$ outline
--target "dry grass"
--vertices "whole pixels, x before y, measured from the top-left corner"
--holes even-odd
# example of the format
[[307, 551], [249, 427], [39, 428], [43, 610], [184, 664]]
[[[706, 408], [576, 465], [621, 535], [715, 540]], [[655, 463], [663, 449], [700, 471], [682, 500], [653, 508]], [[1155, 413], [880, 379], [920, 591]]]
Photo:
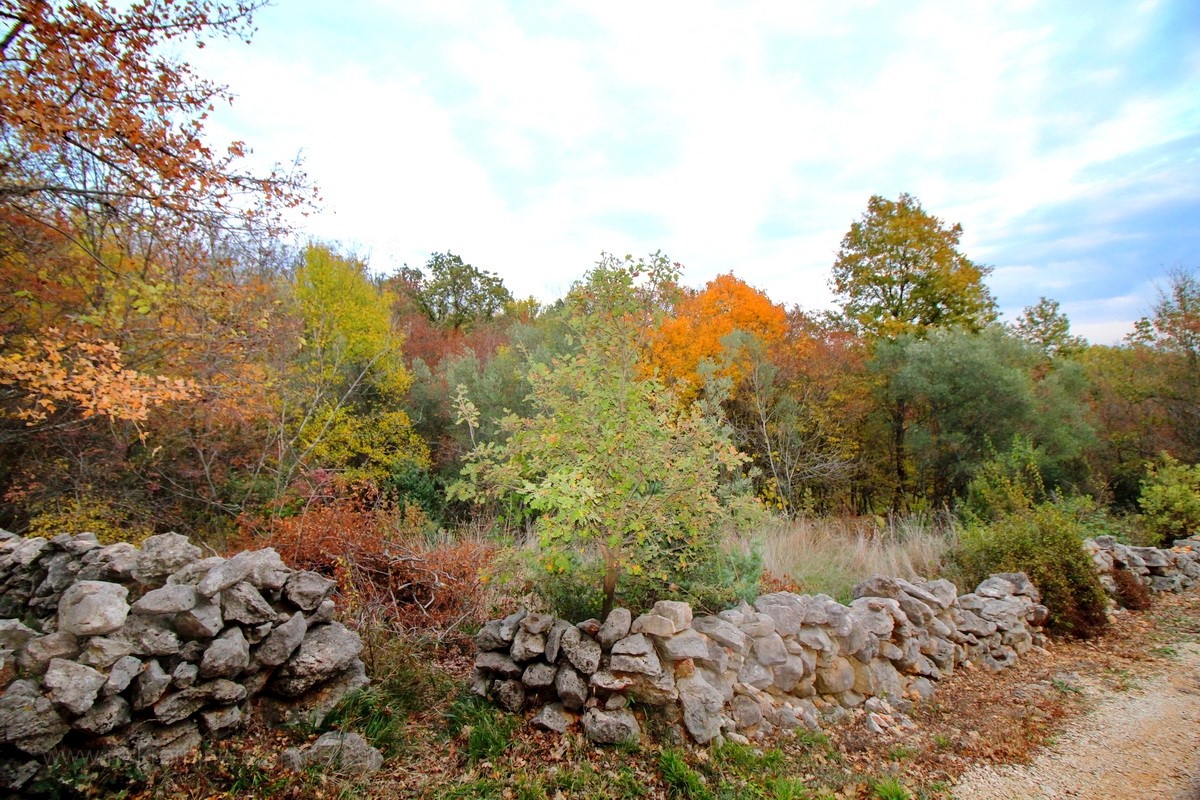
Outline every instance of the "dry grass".
[[872, 575], [880, 574], [905, 578], [934, 577], [941, 573], [943, 557], [956, 540], [957, 530], [952, 518], [936, 519], [920, 516], [908, 516], [885, 520], [877, 517], [807, 518], [774, 521], [756, 532], [762, 543], [765, 569], [772, 575], [791, 580], [804, 592], [828, 594], [840, 600], [846, 600], [855, 584]]

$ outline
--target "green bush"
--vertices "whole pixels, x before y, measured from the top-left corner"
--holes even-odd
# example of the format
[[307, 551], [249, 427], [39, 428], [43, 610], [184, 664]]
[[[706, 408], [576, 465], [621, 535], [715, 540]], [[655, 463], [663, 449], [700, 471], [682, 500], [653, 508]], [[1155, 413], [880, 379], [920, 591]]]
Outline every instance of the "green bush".
[[1200, 533], [1200, 464], [1190, 465], [1183, 464], [1164, 453], [1160, 463], [1151, 466], [1142, 482], [1139, 502], [1142, 512], [1141, 520], [1144, 529], [1152, 536], [1155, 543], [1169, 545], [1173, 540], [1186, 538]]
[[990, 575], [1000, 572], [1024, 572], [1042, 592], [1042, 601], [1050, 610], [1049, 629], [1057, 633], [1086, 638], [1100, 633], [1107, 625], [1107, 599], [1089, 555], [1081, 543], [1087, 532], [1084, 522], [1093, 509], [1089, 500], [1078, 498], [1033, 506], [1026, 510], [1004, 515], [990, 523], [969, 522], [951, 555], [955, 576], [962, 587], [973, 587]]
[[1038, 462], [1038, 450], [1028, 438], [1017, 436], [1006, 453], [996, 453], [983, 464], [969, 483], [959, 512], [967, 521], [988, 521], [1031, 508], [1035, 504], [1048, 499]]

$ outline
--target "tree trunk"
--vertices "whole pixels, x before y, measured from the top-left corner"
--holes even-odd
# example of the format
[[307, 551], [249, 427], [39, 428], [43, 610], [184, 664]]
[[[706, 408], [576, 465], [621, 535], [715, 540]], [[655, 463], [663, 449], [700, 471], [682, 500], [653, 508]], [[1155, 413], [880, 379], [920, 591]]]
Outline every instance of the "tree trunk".
[[892, 510], [897, 512], [903, 510], [906, 504], [905, 487], [907, 482], [906, 463], [906, 449], [905, 445], [906, 429], [905, 421], [907, 409], [905, 401], [897, 401], [892, 412], [893, 444], [894, 451], [896, 484], [892, 504]]
[[604, 554], [606, 568], [603, 585], [604, 597], [601, 615], [601, 621], [606, 620], [613, 607], [617, 581], [619, 574], [619, 563], [617, 555], [606, 548]]

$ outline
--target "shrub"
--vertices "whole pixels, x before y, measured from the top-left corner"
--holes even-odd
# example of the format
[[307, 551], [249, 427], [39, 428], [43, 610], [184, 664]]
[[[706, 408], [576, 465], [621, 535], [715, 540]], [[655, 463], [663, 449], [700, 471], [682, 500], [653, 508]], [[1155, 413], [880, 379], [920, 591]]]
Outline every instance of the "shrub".
[[1039, 589], [1050, 612], [1048, 627], [1057, 633], [1086, 638], [1100, 633], [1107, 625], [1107, 599], [1089, 555], [1083, 546], [1084, 528], [1081, 519], [1091, 507], [1086, 501], [1075, 500], [1039, 504], [1025, 511], [1005, 515], [990, 524], [979, 522], [969, 523], [952, 555], [957, 578], [963, 587], [972, 587], [996, 572], [1025, 572]]
[[318, 572], [338, 580], [343, 614], [367, 616], [398, 631], [419, 631], [436, 635], [485, 621], [488, 610], [479, 577], [495, 550], [494, 544], [468, 540], [430, 545], [427, 540], [428, 523], [423, 513], [415, 506], [400, 507], [368, 496], [323, 499], [311, 502], [294, 516], [242, 519], [242, 534], [232, 549], [274, 547], [290, 566]]
[[1017, 436], [1008, 452], [995, 454], [983, 464], [969, 483], [959, 512], [968, 520], [993, 520], [1030, 508], [1037, 503], [1046, 501], [1048, 497], [1038, 462], [1038, 452], [1029, 439]]
[[1137, 576], [1124, 569], [1115, 569], [1112, 574], [1117, 590], [1117, 601], [1122, 607], [1132, 610], [1145, 610], [1151, 607], [1152, 602], [1149, 588], [1140, 581]]
[[87, 494], [82, 497], [59, 498], [54, 503], [45, 503], [33, 509], [26, 535], [50, 538], [63, 533], [76, 534], [86, 532], [94, 533], [100, 543], [106, 545], [122, 542], [138, 545], [154, 532], [149, 526], [130, 520], [112, 503]]
[[1164, 453], [1160, 464], [1152, 465], [1142, 482], [1139, 502], [1142, 512], [1142, 526], [1153, 536], [1158, 544], [1170, 544], [1173, 540], [1186, 538], [1200, 533], [1200, 464], [1190, 465], [1182, 464]]

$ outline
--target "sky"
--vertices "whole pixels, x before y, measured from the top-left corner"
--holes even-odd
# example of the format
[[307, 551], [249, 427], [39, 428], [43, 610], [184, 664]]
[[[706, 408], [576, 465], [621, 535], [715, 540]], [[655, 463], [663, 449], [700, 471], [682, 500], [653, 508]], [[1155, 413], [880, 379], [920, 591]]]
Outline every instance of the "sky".
[[188, 57], [203, 75], [228, 85], [236, 100], [209, 119], [213, 141], [244, 140], [263, 164], [301, 157], [322, 198], [320, 210], [300, 222], [304, 234], [367, 257], [377, 273], [424, 264], [432, 252], [451, 251], [477, 267], [498, 273], [515, 296], [559, 297], [604, 253], [644, 255], [660, 250], [684, 266], [683, 282], [696, 287], [729, 270], [778, 301], [816, 310], [835, 306], [827, 281], [841, 239], [874, 195], [913, 194], [928, 212], [964, 228], [961, 251], [994, 270], [986, 281], [1009, 320], [1044, 295], [1060, 301], [1076, 332], [1096, 342], [1117, 343], [1152, 306], [1172, 269], [1200, 270], [1200, 8], [1196, 0], [1009, 0], [1003, 3], [830, 0], [774, 2], [651, 1], [281, 0], [257, 13], [253, 42], [216, 42]]

